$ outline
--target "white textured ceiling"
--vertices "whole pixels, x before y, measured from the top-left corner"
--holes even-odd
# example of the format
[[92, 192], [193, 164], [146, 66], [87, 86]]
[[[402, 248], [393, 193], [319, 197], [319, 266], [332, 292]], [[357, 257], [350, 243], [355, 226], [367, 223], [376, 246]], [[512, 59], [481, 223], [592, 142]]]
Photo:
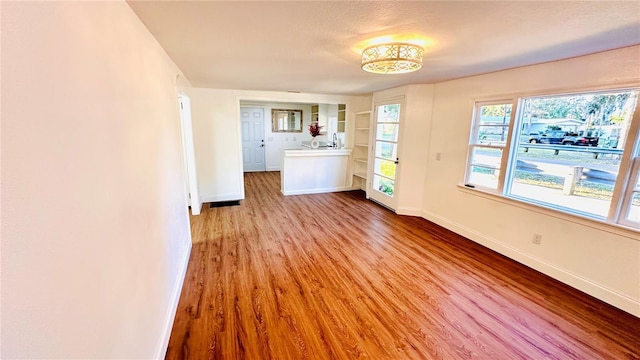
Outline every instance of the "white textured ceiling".
[[[268, 1], [128, 1], [131, 7], [183, 72], [193, 86], [202, 87], [253, 90], [288, 91], [333, 94], [362, 94], [408, 84], [429, 83], [566, 58], [623, 47], [640, 43], [640, 1], [503, 1], [424, 1], [420, 2], [320, 1], [273, 2]], [[367, 45], [368, 40], [386, 35], [410, 37], [426, 41], [423, 69], [413, 73], [398, 75], [379, 75], [367, 73], [360, 69], [360, 50]]]

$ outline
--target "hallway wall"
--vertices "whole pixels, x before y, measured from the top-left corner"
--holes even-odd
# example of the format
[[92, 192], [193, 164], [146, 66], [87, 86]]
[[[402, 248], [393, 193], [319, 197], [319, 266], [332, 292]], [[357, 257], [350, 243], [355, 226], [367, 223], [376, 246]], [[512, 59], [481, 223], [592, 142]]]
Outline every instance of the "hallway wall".
[[1, 70], [2, 106], [2, 251], [1, 358], [19, 358], [150, 359], [163, 357], [188, 258], [191, 241], [185, 191], [185, 179], [175, 83], [179, 70], [125, 2], [2, 2], [2, 65]]

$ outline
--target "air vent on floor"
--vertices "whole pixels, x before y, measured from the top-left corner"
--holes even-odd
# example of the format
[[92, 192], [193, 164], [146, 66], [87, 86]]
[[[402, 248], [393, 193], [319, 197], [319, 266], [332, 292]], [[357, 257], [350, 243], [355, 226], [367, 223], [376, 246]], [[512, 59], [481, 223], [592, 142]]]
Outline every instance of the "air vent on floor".
[[235, 206], [240, 205], [240, 201], [239, 200], [237, 201], [232, 201], [214, 202], [210, 203], [210, 208], [214, 208], [230, 206]]

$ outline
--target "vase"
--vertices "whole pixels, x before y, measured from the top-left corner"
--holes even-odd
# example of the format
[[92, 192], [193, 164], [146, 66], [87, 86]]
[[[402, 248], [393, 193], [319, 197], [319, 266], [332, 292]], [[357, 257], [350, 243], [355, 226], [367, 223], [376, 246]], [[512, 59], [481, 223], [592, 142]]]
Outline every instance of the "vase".
[[315, 137], [313, 137], [310, 143], [310, 147], [314, 149], [317, 149], [319, 146], [319, 140]]

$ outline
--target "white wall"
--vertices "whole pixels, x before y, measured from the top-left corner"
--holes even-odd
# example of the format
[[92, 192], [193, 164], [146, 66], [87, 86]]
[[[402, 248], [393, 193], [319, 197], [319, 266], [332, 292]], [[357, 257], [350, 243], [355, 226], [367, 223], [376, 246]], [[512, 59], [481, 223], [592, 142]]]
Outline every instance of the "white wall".
[[191, 100], [196, 164], [201, 201], [206, 202], [237, 200], [244, 199], [243, 174], [242, 170], [243, 164], [241, 150], [241, 138], [238, 101], [234, 93], [223, 90], [196, 88], [186, 89], [186, 91]]
[[[356, 112], [369, 109], [371, 96], [349, 96], [318, 94], [291, 93], [199, 88], [191, 88], [186, 90], [191, 99], [198, 181], [202, 201], [208, 202], [244, 199], [241, 138], [239, 112], [240, 104], [278, 103], [299, 104], [347, 104], [347, 121]], [[269, 150], [268, 169], [274, 167], [275, 155]], [[303, 129], [303, 141], [310, 140], [310, 135]], [[265, 111], [265, 120], [270, 124], [270, 111]]]
[[[552, 91], [556, 89], [577, 90], [585, 87], [618, 84], [640, 83], [640, 47], [636, 46], [572, 59], [493, 73], [436, 84], [431, 134], [429, 144], [429, 157], [424, 185], [423, 216], [510, 257], [640, 317], [640, 237], [637, 232], [611, 230], [610, 227], [591, 222], [583, 222], [571, 217], [558, 217], [535, 208], [523, 208], [514, 203], [507, 203], [481, 196], [457, 186], [463, 182], [473, 103], [475, 99], [497, 97], [507, 94]], [[542, 245], [534, 245], [531, 241], [534, 232], [543, 235]], [[419, 152], [423, 143], [414, 138], [413, 147]], [[437, 152], [443, 154], [440, 161], [434, 160]]]
[[125, 2], [2, 2], [2, 9], [2, 262], [2, 358], [22, 358], [147, 359], [163, 356], [185, 269], [191, 242], [186, 204], [183, 162], [175, 83], [179, 71]]

